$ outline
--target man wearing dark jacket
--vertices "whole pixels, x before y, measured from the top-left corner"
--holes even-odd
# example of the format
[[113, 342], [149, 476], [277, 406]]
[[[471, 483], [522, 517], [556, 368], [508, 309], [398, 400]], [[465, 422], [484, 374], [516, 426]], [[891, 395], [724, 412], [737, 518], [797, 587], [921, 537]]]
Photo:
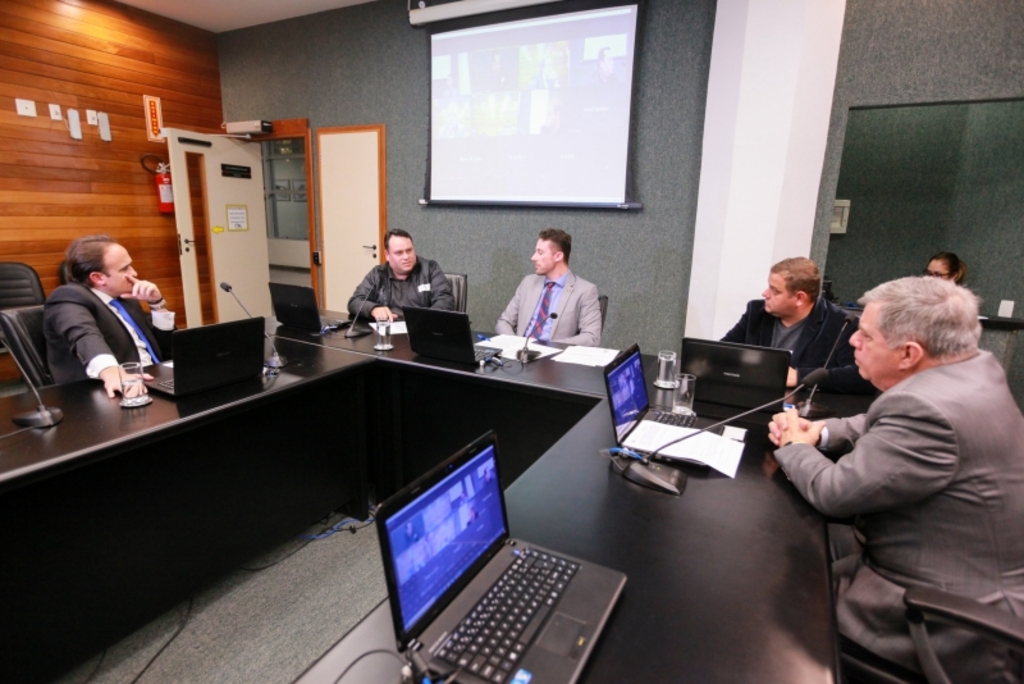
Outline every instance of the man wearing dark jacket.
[[362, 316], [376, 320], [402, 318], [402, 308], [408, 306], [454, 311], [455, 303], [449, 282], [437, 262], [427, 259], [418, 259], [409, 233], [399, 228], [386, 232], [384, 242], [386, 263], [373, 268], [359, 285], [348, 303], [348, 311], [354, 317]]
[[88, 378], [102, 379], [109, 397], [120, 391], [119, 363], [138, 361], [148, 365], [170, 359], [173, 324], [168, 321], [158, 322], [164, 329], [155, 326], [140, 304], [146, 302], [151, 312], [166, 311], [166, 303], [158, 287], [151, 282], [139, 279], [126, 249], [107, 235], [93, 235], [75, 239], [66, 251], [66, 259], [70, 269], [72, 282], [54, 289], [44, 305], [44, 324], [48, 365], [58, 385]]
[[859, 394], [875, 394], [875, 388], [860, 376], [849, 341], [858, 326], [855, 320], [843, 327], [847, 317], [847, 312], [820, 297], [820, 272], [812, 260], [799, 257], [782, 260], [771, 268], [767, 288], [760, 299], [749, 302], [746, 311], [739, 321], [722, 340], [766, 347], [788, 349], [792, 354], [787, 387], [795, 387], [807, 373], [824, 366], [834, 346], [835, 352], [828, 364], [828, 380], [820, 385], [820, 390]]

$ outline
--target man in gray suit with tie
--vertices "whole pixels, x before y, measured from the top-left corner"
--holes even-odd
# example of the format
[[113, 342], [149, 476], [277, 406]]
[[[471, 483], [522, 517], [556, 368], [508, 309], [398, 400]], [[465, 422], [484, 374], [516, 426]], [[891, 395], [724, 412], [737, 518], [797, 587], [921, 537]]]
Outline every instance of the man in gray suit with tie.
[[530, 337], [542, 342], [554, 342], [572, 345], [596, 346], [600, 344], [602, 325], [597, 287], [572, 273], [568, 266], [573, 239], [565, 231], [549, 228], [540, 232], [534, 254], [531, 258], [535, 268], [535, 275], [526, 276], [495, 326], [497, 333]]
[[[850, 338], [861, 375], [883, 392], [863, 416], [812, 423], [798, 417], [795, 410], [774, 416], [769, 435], [778, 448], [774, 456], [800, 493], [824, 515], [855, 518], [849, 553], [832, 564], [837, 590], [836, 611], [841, 634], [862, 647], [910, 669], [920, 671], [904, 614], [903, 593], [909, 586], [932, 586], [1024, 616], [1024, 420], [1010, 393], [1002, 367], [990, 353], [979, 350], [978, 300], [970, 291], [938, 278], [904, 278], [875, 287], [859, 301], [865, 306], [858, 331]], [[949, 627], [928, 625], [932, 643], [952, 682], [1021, 682], [1021, 660], [1002, 646]]]

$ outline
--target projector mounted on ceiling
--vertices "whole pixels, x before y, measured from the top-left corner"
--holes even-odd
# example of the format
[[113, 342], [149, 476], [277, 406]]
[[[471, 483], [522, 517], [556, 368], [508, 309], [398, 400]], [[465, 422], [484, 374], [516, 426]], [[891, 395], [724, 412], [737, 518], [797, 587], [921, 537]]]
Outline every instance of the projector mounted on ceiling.
[[409, 18], [411, 25], [417, 26], [434, 22], [493, 12], [561, 1], [562, 0], [463, 0], [427, 7], [424, 2], [419, 2], [420, 9], [412, 9], [410, 0]]

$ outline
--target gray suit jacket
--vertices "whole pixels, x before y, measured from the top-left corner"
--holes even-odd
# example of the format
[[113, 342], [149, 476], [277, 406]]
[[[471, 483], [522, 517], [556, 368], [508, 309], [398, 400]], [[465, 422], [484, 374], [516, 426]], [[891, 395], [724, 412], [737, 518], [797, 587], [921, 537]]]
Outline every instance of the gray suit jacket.
[[[828, 419], [828, 451], [843, 455], [834, 463], [810, 445], [794, 444], [776, 451], [776, 458], [799, 491], [817, 510], [832, 516], [855, 516], [855, 532], [862, 551], [834, 562], [833, 575], [837, 585], [837, 616], [841, 632], [869, 650], [912, 669], [919, 669], [904, 615], [903, 592], [910, 585], [933, 586], [988, 603], [1024, 617], [1024, 420], [1010, 393], [1002, 367], [989, 352], [982, 352], [974, 358], [920, 372], [889, 389], [873, 402], [867, 414], [848, 419]], [[929, 625], [933, 644], [953, 682], [1021, 682], [1020, 662], [1010, 659], [1006, 649], [966, 633]]]
[[[559, 297], [556, 308], [557, 315], [551, 333], [551, 342], [587, 346], [600, 346], [602, 327], [597, 286], [577, 276], [570, 271], [563, 291]], [[495, 327], [497, 333], [513, 335], [525, 333], [541, 295], [546, 276], [528, 275], [523, 279], [514, 296], [498, 320]]]

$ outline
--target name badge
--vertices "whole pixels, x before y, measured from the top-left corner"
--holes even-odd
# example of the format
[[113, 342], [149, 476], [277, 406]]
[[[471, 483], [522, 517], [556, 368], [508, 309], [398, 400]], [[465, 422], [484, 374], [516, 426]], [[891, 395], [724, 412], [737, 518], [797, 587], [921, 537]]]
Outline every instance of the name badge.
[[427, 292], [431, 290], [431, 286], [430, 283], [426, 283], [418, 286], [418, 291], [421, 292]]

